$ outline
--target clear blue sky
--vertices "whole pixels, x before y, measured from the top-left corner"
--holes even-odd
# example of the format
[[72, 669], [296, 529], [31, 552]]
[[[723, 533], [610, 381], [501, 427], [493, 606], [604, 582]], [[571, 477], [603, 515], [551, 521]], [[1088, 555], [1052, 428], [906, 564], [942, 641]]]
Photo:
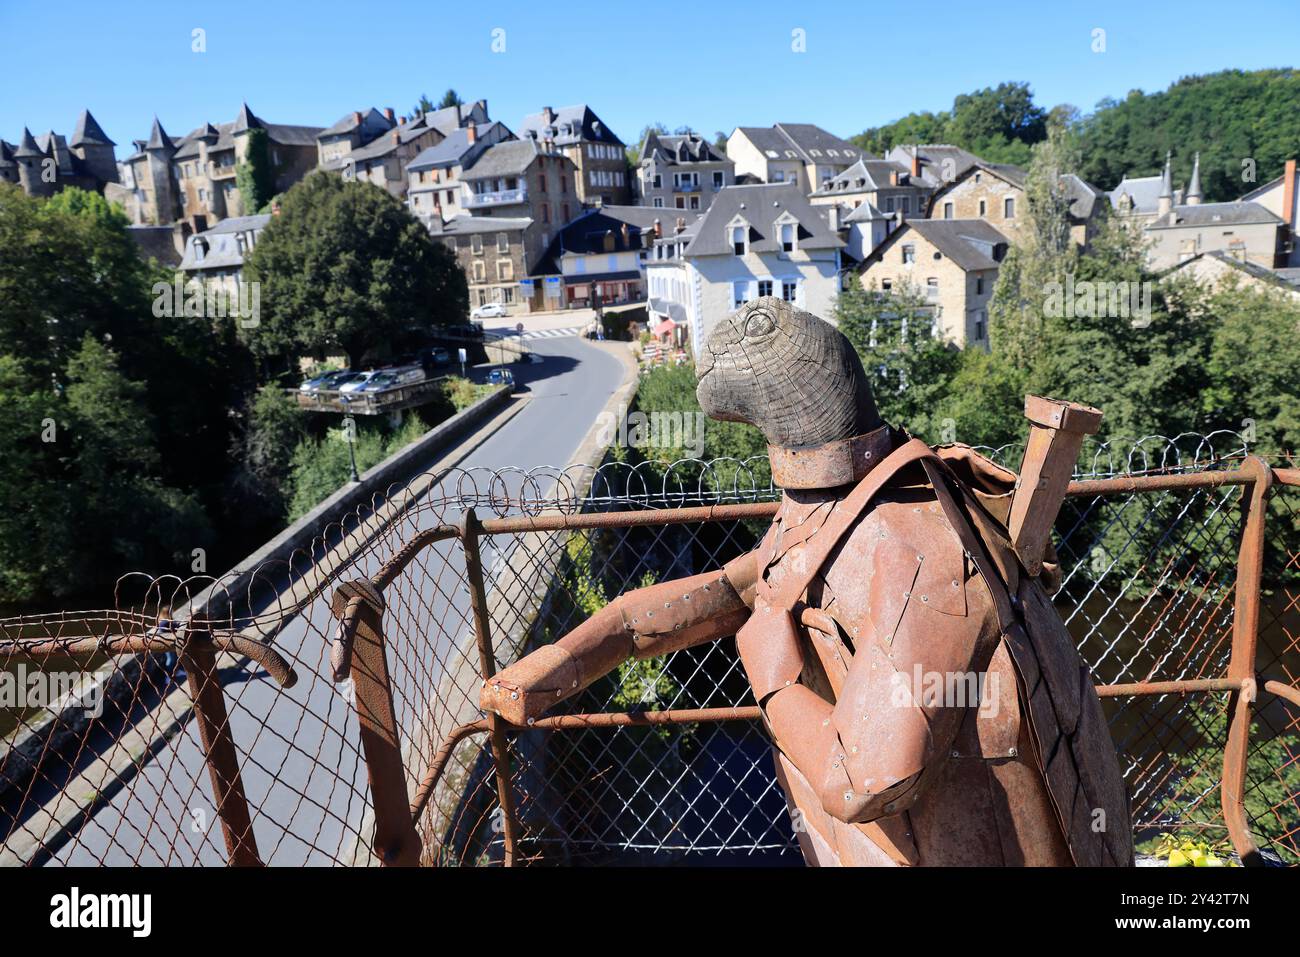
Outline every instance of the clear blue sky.
[[[1161, 3], [998, 0], [994, 3], [758, 2], [483, 2], [479, 0], [290, 3], [285, 0], [179, 0], [92, 4], [74, 0], [0, 0], [0, 136], [14, 143], [25, 126], [70, 134], [81, 107], [88, 106], [120, 148], [146, 135], [155, 112], [176, 136], [206, 121], [231, 121], [245, 97], [258, 115], [275, 122], [327, 126], [352, 109], [373, 105], [408, 112], [422, 91], [436, 100], [449, 85], [467, 99], [487, 98], [492, 116], [515, 128], [524, 113], [586, 100], [629, 143], [647, 123], [688, 125], [704, 133], [783, 121], [813, 122], [845, 137], [915, 110], [946, 110], [955, 95], [1005, 80], [1028, 80], [1043, 107], [1069, 102], [1088, 112], [1101, 97], [1164, 88], [1181, 76], [1223, 69], [1292, 66], [1300, 59], [1300, 21], [1295, 0]], [[206, 30], [206, 53], [191, 52], [193, 28]], [[1092, 52], [1094, 28], [1105, 29], [1106, 52]], [[794, 29], [804, 30], [806, 53], [792, 52]], [[493, 53], [493, 29], [504, 30], [504, 52]]]

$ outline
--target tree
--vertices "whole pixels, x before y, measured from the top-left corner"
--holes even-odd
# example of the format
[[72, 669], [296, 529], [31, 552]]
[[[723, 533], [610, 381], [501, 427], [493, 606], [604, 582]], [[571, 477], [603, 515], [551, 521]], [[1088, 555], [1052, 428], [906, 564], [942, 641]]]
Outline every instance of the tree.
[[422, 116], [432, 111], [436, 108], [433, 103], [426, 94], [422, 93], [412, 110], [413, 116]]
[[938, 442], [942, 437], [942, 427], [934, 414], [960, 362], [960, 352], [935, 334], [935, 316], [917, 289], [905, 285], [887, 294], [855, 286], [840, 293], [836, 305], [836, 323], [860, 356], [881, 416], [887, 421]]
[[468, 309], [467, 281], [450, 250], [431, 239], [425, 227], [390, 193], [372, 185], [314, 173], [285, 193], [280, 212], [265, 229], [246, 264], [246, 280], [261, 283], [261, 317], [256, 327], [238, 329], [243, 340], [259, 358], [344, 351], [354, 369], [360, 367], [366, 353], [412, 331], [431, 331], [435, 326], [463, 321]]
[[454, 89], [449, 88], [444, 94], [439, 104], [438, 108], [443, 109], [462, 106], [464, 102]]
[[245, 215], [257, 214], [269, 202], [275, 191], [275, 177], [267, 133], [260, 126], [248, 130], [246, 150], [241, 162], [236, 166], [236, 185], [240, 195], [242, 208]]

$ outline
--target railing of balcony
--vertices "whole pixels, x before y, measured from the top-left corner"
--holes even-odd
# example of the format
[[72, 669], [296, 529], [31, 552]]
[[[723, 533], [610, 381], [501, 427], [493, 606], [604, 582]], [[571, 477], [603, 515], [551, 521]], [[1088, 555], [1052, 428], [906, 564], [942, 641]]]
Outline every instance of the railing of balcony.
[[471, 208], [476, 208], [488, 206], [521, 203], [526, 200], [526, 190], [522, 188], [485, 192], [474, 192], [470, 194], [467, 205]]

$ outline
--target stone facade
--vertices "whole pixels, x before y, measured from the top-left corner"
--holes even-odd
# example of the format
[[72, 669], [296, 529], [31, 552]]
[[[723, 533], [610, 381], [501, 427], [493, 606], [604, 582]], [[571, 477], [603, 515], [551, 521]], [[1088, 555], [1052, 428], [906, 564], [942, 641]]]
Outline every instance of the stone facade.
[[913, 220], [901, 225], [862, 262], [857, 278], [864, 290], [885, 294], [897, 293], [909, 288], [920, 296], [935, 318], [939, 335], [958, 346], [988, 345], [988, 305], [1009, 240], [982, 220], [925, 221]]
[[981, 164], [970, 169], [954, 182], [936, 193], [930, 202], [928, 217], [932, 219], [981, 219], [993, 225], [1014, 241], [1018, 236], [1025, 209], [1024, 174], [1014, 168], [1002, 168]]
[[82, 111], [71, 140], [52, 131], [35, 138], [25, 127], [16, 145], [0, 139], [0, 181], [19, 185], [29, 196], [49, 196], [65, 188], [72, 187], [103, 193], [109, 185], [116, 184], [119, 178], [114, 143], [103, 131], [88, 110]]
[[535, 230], [533, 221], [527, 218], [463, 216], [431, 226], [431, 235], [453, 252], [467, 279], [470, 308], [493, 302], [501, 302], [512, 314], [541, 308], [541, 289], [534, 292], [523, 283], [528, 277], [528, 249], [536, 244], [532, 235]]
[[517, 133], [521, 139], [530, 139], [540, 144], [544, 152], [561, 151], [575, 166], [578, 203], [582, 205], [627, 205], [631, 200], [631, 191], [624, 143], [596, 115], [586, 104], [578, 104], [556, 110], [546, 106], [538, 113], [526, 116]]

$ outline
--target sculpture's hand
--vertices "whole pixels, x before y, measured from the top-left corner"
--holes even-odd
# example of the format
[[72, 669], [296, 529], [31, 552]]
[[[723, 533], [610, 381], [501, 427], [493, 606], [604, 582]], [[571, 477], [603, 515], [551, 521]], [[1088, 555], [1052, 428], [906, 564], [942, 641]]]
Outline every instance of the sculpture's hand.
[[522, 725], [596, 681], [629, 657], [648, 658], [734, 634], [749, 616], [753, 587], [753, 553], [746, 553], [721, 570], [643, 588], [623, 595], [552, 645], [544, 646], [502, 670], [485, 684], [479, 697], [482, 709], [497, 713], [514, 725]]

